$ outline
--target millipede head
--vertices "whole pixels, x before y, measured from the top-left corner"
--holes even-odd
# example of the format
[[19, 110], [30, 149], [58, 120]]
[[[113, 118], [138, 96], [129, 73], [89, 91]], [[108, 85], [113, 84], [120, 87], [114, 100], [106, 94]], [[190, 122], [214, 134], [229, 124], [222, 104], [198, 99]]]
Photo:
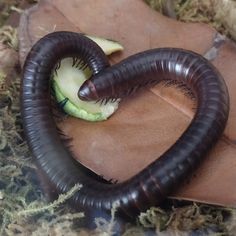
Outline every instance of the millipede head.
[[81, 100], [86, 101], [95, 101], [99, 99], [97, 93], [96, 89], [93, 83], [89, 80], [88, 80], [84, 82], [80, 88], [78, 92], [78, 96]]

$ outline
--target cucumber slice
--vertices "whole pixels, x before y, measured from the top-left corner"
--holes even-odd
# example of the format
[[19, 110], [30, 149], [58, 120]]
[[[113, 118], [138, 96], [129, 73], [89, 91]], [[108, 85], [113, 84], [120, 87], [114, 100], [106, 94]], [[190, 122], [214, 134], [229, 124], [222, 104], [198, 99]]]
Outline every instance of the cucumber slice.
[[55, 96], [57, 100], [65, 112], [70, 115], [75, 117], [83, 119], [89, 121], [100, 121], [105, 120], [117, 109], [118, 105], [109, 112], [100, 112], [94, 113], [86, 111], [86, 106], [82, 108], [81, 107], [79, 108], [78, 109], [77, 104], [75, 105], [66, 97], [63, 95], [59, 88], [59, 87], [55, 81], [54, 79], [52, 85], [55, 91]]
[[[115, 112], [118, 108], [119, 100], [112, 102], [108, 102], [106, 105], [94, 102], [87, 102], [83, 101], [78, 98], [77, 93], [79, 89], [83, 82], [91, 76], [92, 72], [87, 67], [85, 70], [79, 69], [79, 65], [73, 66], [73, 58], [65, 58], [60, 62], [60, 66], [57, 67], [52, 76], [52, 86], [55, 93], [55, 97], [57, 101], [61, 106], [65, 112], [72, 116], [86, 120], [91, 121], [100, 121], [105, 120]], [[123, 50], [123, 47], [119, 43], [114, 41], [92, 36], [84, 35], [97, 43], [103, 50], [107, 55], [117, 51]], [[79, 59], [77, 62], [79, 63]]]
[[52, 85], [55, 93], [56, 100], [61, 106], [65, 112], [72, 116], [86, 120], [91, 121], [99, 121], [106, 120], [110, 116], [117, 110], [119, 102], [118, 100], [115, 102], [108, 102], [106, 105], [94, 102], [87, 102], [80, 100], [77, 94], [79, 88], [83, 83], [87, 79], [91, 76], [91, 72], [88, 68], [84, 71], [79, 69], [76, 67], [72, 67], [73, 59], [71, 58], [66, 58], [61, 61], [60, 68], [53, 75]]

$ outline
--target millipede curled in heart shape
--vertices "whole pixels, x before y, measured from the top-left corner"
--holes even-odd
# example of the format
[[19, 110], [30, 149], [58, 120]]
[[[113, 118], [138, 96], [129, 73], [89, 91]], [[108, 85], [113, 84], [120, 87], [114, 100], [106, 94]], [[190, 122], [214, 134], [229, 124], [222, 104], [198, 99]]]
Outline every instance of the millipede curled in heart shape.
[[[110, 67], [107, 57], [95, 43], [81, 34], [63, 31], [49, 34], [38, 41], [31, 50], [26, 59], [23, 71], [21, 94], [21, 110], [24, 130], [28, 144], [38, 165], [48, 177], [59, 193], [64, 193], [71, 189], [78, 182], [84, 186], [73, 197], [72, 201], [82, 207], [89, 207], [102, 210], [110, 210], [115, 201], [118, 211], [132, 217], [154, 205], [158, 205], [164, 199], [190, 175], [203, 159], [222, 134], [228, 118], [229, 108], [229, 96], [224, 80], [214, 66], [201, 56], [193, 52], [180, 49], [170, 48], [153, 49], [133, 55], [117, 64]], [[77, 57], [81, 58], [93, 72], [93, 76], [83, 84], [78, 92], [79, 97], [83, 100], [107, 100], [125, 97], [140, 88], [153, 85], [163, 81], [172, 81], [183, 83], [193, 93], [197, 100], [197, 107], [195, 115], [190, 124], [179, 139], [162, 155], [135, 176], [124, 182], [116, 184], [110, 184], [100, 181], [91, 174], [79, 163], [74, 160], [60, 139], [51, 108], [50, 83], [50, 76], [55, 65], [62, 59], [66, 57]]]

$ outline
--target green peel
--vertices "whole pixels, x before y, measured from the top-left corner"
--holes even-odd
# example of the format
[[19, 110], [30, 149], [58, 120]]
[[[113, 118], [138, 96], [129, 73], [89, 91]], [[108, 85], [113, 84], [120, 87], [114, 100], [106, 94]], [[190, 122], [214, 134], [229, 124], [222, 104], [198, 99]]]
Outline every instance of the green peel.
[[[52, 85], [55, 95], [57, 101], [61, 106], [65, 112], [72, 116], [83, 119], [89, 121], [100, 121], [105, 120], [113, 114], [117, 109], [120, 101], [113, 102], [109, 102], [105, 104], [98, 103], [94, 102], [87, 102], [80, 100], [77, 94], [80, 87], [86, 79], [88, 79], [92, 74], [88, 67], [84, 70], [79, 69], [78, 66], [72, 67], [73, 62], [73, 58], [66, 58], [60, 61], [60, 67], [57, 71], [53, 73], [52, 80]], [[106, 54], [113, 52], [124, 49], [121, 45], [116, 42], [96, 37], [92, 37], [97, 44], [101, 45], [102, 42], [102, 48]]]

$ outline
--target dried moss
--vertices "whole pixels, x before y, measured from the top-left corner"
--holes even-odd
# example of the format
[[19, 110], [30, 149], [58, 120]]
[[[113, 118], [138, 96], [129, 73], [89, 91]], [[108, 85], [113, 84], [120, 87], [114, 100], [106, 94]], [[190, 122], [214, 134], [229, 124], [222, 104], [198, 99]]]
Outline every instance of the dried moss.
[[146, 228], [153, 228], [157, 232], [167, 232], [171, 235], [182, 234], [190, 235], [194, 234], [199, 235], [211, 235], [215, 234], [226, 235], [233, 235], [234, 231], [231, 229], [235, 229], [235, 221], [234, 215], [236, 211], [235, 209], [230, 209], [221, 207], [217, 207], [204, 204], [198, 204], [194, 203], [186, 206], [180, 207], [173, 207], [170, 209], [165, 211], [159, 208], [152, 208], [145, 213], [143, 213], [139, 216], [139, 220], [140, 224]]
[[18, 49], [18, 40], [17, 29], [12, 27], [8, 25], [6, 25], [1, 28], [0, 29], [0, 43], [6, 44], [7, 45], [12, 48], [16, 50]]

